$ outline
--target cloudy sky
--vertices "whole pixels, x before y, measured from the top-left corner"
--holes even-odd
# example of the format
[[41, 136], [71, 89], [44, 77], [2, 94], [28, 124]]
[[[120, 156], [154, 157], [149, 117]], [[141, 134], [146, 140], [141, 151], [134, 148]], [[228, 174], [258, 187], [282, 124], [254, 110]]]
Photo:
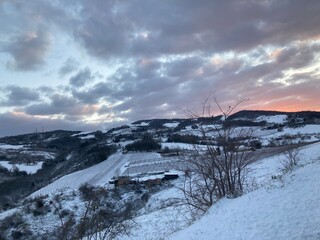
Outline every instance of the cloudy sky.
[[233, 0], [101, 0], [0, 0], [0, 136], [31, 132], [42, 129], [47, 130], [60, 129], [99, 130], [141, 119], [185, 117], [180, 108], [197, 110], [203, 98], [213, 91], [222, 104], [227, 106], [240, 99], [250, 98], [241, 108], [288, 111], [311, 110], [320, 110], [320, 66], [319, 62], [320, 44], [320, 0], [314, 0]]

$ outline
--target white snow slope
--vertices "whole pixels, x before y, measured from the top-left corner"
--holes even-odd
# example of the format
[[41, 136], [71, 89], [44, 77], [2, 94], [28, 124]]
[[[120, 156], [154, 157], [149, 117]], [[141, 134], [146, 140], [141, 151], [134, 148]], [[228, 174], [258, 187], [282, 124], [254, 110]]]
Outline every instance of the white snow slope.
[[[128, 168], [125, 166], [127, 162], [134, 164], [141, 161], [145, 163], [149, 161], [153, 161], [154, 159], [158, 159], [162, 160], [160, 154], [156, 153], [143, 153], [121, 154], [117, 153], [112, 155], [106, 160], [98, 164], [83, 170], [78, 171], [64, 176], [60, 178], [43, 188], [33, 193], [31, 197], [42, 195], [48, 195], [52, 194], [68, 189], [72, 189], [77, 190], [82, 184], [87, 183], [91, 185], [96, 185], [103, 186], [107, 184], [111, 178], [117, 174], [120, 174]], [[143, 172], [143, 167], [139, 170]]]
[[269, 123], [284, 123], [287, 119], [287, 115], [276, 115], [274, 116], [261, 116], [256, 119], [258, 121], [265, 121]]
[[84, 183], [88, 183], [92, 185], [103, 185], [107, 183], [114, 176], [115, 172], [119, 169], [125, 164], [127, 160], [130, 155], [114, 154], [104, 161], [98, 164], [83, 170], [72, 173], [64, 176], [43, 188], [33, 193], [30, 197], [33, 197], [41, 195], [52, 194], [58, 191], [64, 190], [70, 188], [76, 190]]
[[253, 239], [266, 240], [270, 239], [285, 240], [304, 239], [313, 240], [320, 239], [320, 175], [319, 144], [314, 144], [303, 151], [305, 158], [314, 156], [317, 160], [302, 167], [294, 171], [290, 174], [285, 175], [279, 180], [273, 180], [270, 184], [236, 199], [224, 199], [210, 209], [206, 215], [189, 227], [171, 236], [170, 239], [180, 240], [193, 239], [213, 239], [218, 240], [231, 239], [235, 240], [239, 239], [248, 240]]

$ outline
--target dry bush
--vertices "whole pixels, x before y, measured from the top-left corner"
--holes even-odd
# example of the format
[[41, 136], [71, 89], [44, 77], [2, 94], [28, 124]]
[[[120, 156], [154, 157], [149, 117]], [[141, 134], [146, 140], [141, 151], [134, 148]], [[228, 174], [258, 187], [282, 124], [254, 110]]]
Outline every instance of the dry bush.
[[[198, 129], [201, 133], [202, 141], [206, 144], [204, 150], [194, 145], [194, 150], [192, 154], [186, 157], [184, 160], [186, 164], [184, 186], [180, 188], [183, 192], [185, 203], [195, 209], [204, 212], [221, 198], [226, 197], [234, 198], [243, 194], [244, 190], [244, 185], [247, 184], [248, 165], [255, 161], [260, 157], [259, 153], [249, 150], [243, 148], [243, 141], [253, 138], [253, 130], [246, 128], [238, 128], [230, 124], [228, 117], [238, 106], [246, 100], [242, 100], [237, 102], [226, 110], [221, 107], [217, 99], [213, 96], [213, 101], [219, 110], [222, 116], [219, 124], [213, 124], [214, 130], [210, 129], [210, 134], [206, 125], [200, 125]], [[203, 102], [203, 114], [207, 112], [210, 114], [210, 106], [209, 101], [209, 97]], [[193, 118], [198, 117], [196, 114], [190, 113]]]
[[281, 162], [282, 166], [283, 164], [284, 170], [285, 172], [289, 172], [293, 170], [296, 166], [298, 166], [300, 159], [300, 148], [298, 147], [294, 147], [296, 148], [290, 148], [282, 153], [282, 155], [284, 158]]

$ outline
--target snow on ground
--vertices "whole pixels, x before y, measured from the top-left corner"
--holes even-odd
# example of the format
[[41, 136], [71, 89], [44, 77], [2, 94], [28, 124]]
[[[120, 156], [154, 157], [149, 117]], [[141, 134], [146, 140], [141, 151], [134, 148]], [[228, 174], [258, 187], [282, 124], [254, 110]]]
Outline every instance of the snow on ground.
[[90, 139], [95, 138], [95, 135], [91, 134], [89, 135], [83, 136], [79, 136], [80, 139]]
[[267, 137], [272, 136], [279, 131], [276, 130], [278, 129], [264, 129], [258, 128], [255, 130], [253, 135], [256, 137], [262, 137], [269, 138]]
[[309, 124], [311, 125], [306, 125], [302, 127], [295, 128], [291, 128], [285, 127], [282, 132], [278, 132], [273, 135], [276, 137], [284, 135], [288, 135], [305, 134], [315, 134], [320, 133], [320, 125], [313, 125]]
[[142, 122], [138, 124], [131, 124], [134, 126], [149, 126], [150, 123], [148, 122], [143, 122], [145, 121]]
[[[134, 220], [137, 224], [133, 229], [130, 236], [121, 236], [119, 239], [190, 239], [307, 239], [315, 240], [320, 238], [318, 227], [320, 223], [320, 194], [320, 178], [318, 174], [320, 170], [320, 161], [312, 161], [320, 158], [320, 143], [316, 143], [304, 147], [301, 151], [302, 162], [305, 166], [293, 172], [277, 179], [271, 177], [283, 175], [281, 161], [282, 155], [265, 158], [250, 166], [250, 178], [255, 181], [260, 188], [236, 199], [224, 199], [210, 209], [208, 213], [189, 227], [191, 217], [184, 207], [171, 206], [175, 203], [175, 198], [181, 196], [182, 192], [173, 187], [159, 192], [151, 196], [146, 206], [140, 210], [138, 215]], [[86, 169], [65, 176], [31, 195], [33, 197], [77, 188], [85, 182], [95, 185], [104, 185], [118, 172], [124, 172], [130, 164], [139, 166], [143, 163], [150, 163], [165, 160], [157, 153], [133, 153], [124, 155], [119, 153], [109, 157], [106, 161]], [[172, 181], [174, 186], [178, 186], [183, 183], [183, 177]], [[182, 229], [183, 231], [173, 233]]]
[[85, 131], [71, 135], [71, 137], [74, 137], [83, 135], [87, 135], [93, 133], [92, 131], [88, 131], [84, 132]]
[[33, 165], [21, 164], [12, 164], [8, 162], [10, 161], [0, 161], [0, 165], [6, 168], [10, 171], [13, 171], [15, 167], [17, 167], [19, 171], [24, 171], [28, 173], [29, 174], [33, 174], [37, 172], [38, 170], [42, 168], [42, 166], [43, 162], [37, 162]]
[[[235, 199], [223, 199], [218, 204], [214, 205], [204, 217], [189, 227], [173, 235], [169, 239], [177, 240], [182, 239], [236, 239], [277, 239], [281, 240], [290, 239], [306, 239], [313, 240], [320, 239], [320, 207], [320, 179], [319, 175], [320, 169], [320, 144], [316, 143], [304, 148], [301, 153], [304, 157], [304, 161], [305, 165], [290, 174], [285, 175], [279, 179], [270, 180], [268, 184], [264, 187]], [[277, 163], [273, 162], [269, 170], [264, 168], [270, 163], [270, 158], [260, 162], [260, 173], [265, 172], [276, 174], [272, 169], [278, 169]], [[270, 179], [267, 173], [264, 177]]]
[[147, 163], [156, 159], [160, 160], [162, 159], [160, 154], [152, 152], [148, 153], [142, 153], [120, 154], [118, 153], [111, 156], [106, 160], [98, 164], [83, 170], [72, 173], [64, 176], [43, 188], [37, 191], [30, 196], [34, 197], [40, 195], [50, 194], [67, 189], [72, 189], [77, 190], [82, 184], [87, 183], [93, 185], [97, 185], [102, 186], [106, 185], [113, 176], [121, 174], [128, 169], [127, 162], [129, 163], [136, 164], [141, 161]]
[[55, 155], [52, 153], [41, 151], [32, 151], [24, 150], [26, 151], [22, 151], [21, 153], [34, 156], [41, 156], [45, 159], [46, 159], [50, 160], [55, 158]]
[[296, 140], [292, 139], [291, 141], [292, 143], [296, 142], [297, 143], [300, 141], [307, 142], [316, 141], [320, 139], [320, 125], [307, 125], [295, 128], [291, 128], [287, 127], [283, 128], [283, 131], [277, 131], [277, 129], [264, 130], [260, 129], [256, 129], [254, 132], [254, 136], [258, 137], [260, 138], [263, 145], [268, 145], [273, 138], [279, 138], [285, 136], [296, 136], [301, 134], [301, 135], [305, 137], [308, 136], [311, 138], [304, 138], [303, 140], [300, 138], [296, 138]]
[[144, 174], [162, 172], [171, 170], [175, 168], [175, 167], [178, 168], [178, 165], [179, 159], [170, 157], [166, 158], [160, 157], [162, 156], [158, 153], [151, 152], [149, 153], [133, 153], [127, 154], [128, 156], [128, 160], [126, 166], [125, 164], [125, 169], [122, 169], [122, 175], [125, 176], [135, 176], [140, 174]]
[[[151, 196], [146, 206], [142, 209], [134, 220], [137, 224], [129, 236], [122, 236], [118, 239], [184, 239], [263, 239], [319, 239], [312, 229], [317, 229], [320, 219], [312, 222], [319, 213], [320, 195], [320, 179], [317, 174], [320, 170], [320, 161], [312, 163], [314, 159], [320, 159], [320, 143], [316, 143], [304, 147], [300, 152], [303, 164], [308, 164], [292, 174], [284, 176], [282, 180], [273, 180], [272, 176], [283, 175], [281, 160], [285, 156], [279, 155], [263, 159], [250, 166], [249, 178], [254, 181], [252, 188], [261, 188], [239, 198], [230, 200], [224, 199], [218, 204], [211, 208], [208, 214], [188, 228], [186, 228], [190, 223], [191, 217], [184, 207], [170, 206], [174, 202], [174, 198], [181, 197], [182, 192], [175, 187], [183, 183], [183, 177], [173, 181], [174, 187], [168, 189]], [[304, 209], [305, 214], [294, 207]], [[318, 208], [317, 212], [313, 212], [312, 208]], [[300, 217], [300, 220], [294, 219], [294, 216]], [[173, 233], [185, 228], [182, 232]], [[295, 227], [300, 223], [299, 230]], [[310, 208], [306, 207], [311, 203]]]
[[168, 143], [161, 143], [162, 147], [162, 149], [166, 148], [166, 147], [170, 149], [179, 149], [194, 150], [196, 146], [197, 149], [201, 149], [207, 147], [204, 145], [197, 145], [184, 143], [170, 142]]
[[[166, 236], [184, 228], [189, 225], [191, 220], [191, 216], [186, 212], [185, 206], [176, 207], [172, 205], [176, 202], [174, 198], [181, 197], [182, 192], [176, 188], [173, 187], [168, 189], [164, 190], [152, 195], [144, 208], [140, 210], [137, 217], [134, 218], [134, 222], [136, 223], [129, 236], [125, 235], [122, 235], [117, 238], [119, 240], [138, 240], [143, 239], [147, 240], [156, 239], [162, 239]], [[182, 183], [181, 178], [176, 180], [172, 181], [174, 185], [178, 185]]]
[[9, 210], [8, 210], [4, 212], [0, 213], [0, 220], [6, 219], [5, 218], [10, 216], [17, 212], [18, 211], [22, 209], [20, 208], [14, 208]]
[[279, 124], [283, 123], [287, 121], [287, 115], [276, 115], [274, 116], [261, 116], [256, 119], [256, 121], [265, 121], [269, 123], [275, 123]]
[[[283, 169], [284, 167], [282, 163], [287, 158], [282, 154], [278, 154], [273, 156], [262, 159], [252, 164], [248, 167], [249, 171], [248, 173], [252, 183], [253, 181], [260, 186], [264, 186], [269, 183], [272, 176], [278, 176], [283, 174]], [[315, 159], [320, 159], [320, 142], [305, 146], [300, 149], [299, 156], [300, 161], [299, 163], [303, 165], [311, 163]]]
[[277, 188], [269, 189], [265, 188], [252, 192], [237, 199], [224, 199], [218, 204], [210, 209], [209, 213], [200, 220], [190, 227], [172, 236], [171, 239], [179, 240], [194, 239], [277, 239], [320, 239], [320, 232], [319, 228], [320, 222], [320, 210], [319, 206], [320, 202], [320, 179], [318, 176], [320, 169], [320, 165], [318, 161], [317, 163], [308, 165], [298, 170], [293, 174], [289, 175], [285, 180], [290, 181], [281, 188]]
[[24, 145], [13, 145], [0, 143], [0, 149], [15, 149], [13, 150], [23, 149], [24, 147]]
[[169, 143], [161, 143], [162, 147], [162, 149], [166, 148], [173, 149], [185, 149], [192, 150], [194, 149], [194, 145], [185, 143], [180, 143], [173, 142]]
[[81, 139], [86, 139], [95, 138], [95, 136], [92, 131], [88, 131], [90, 132], [82, 132], [75, 134], [71, 135], [71, 137], [79, 137]]
[[121, 141], [118, 143], [116, 143], [122, 147], [126, 147], [125, 146], [134, 142], [133, 140], [129, 140], [125, 141]]
[[114, 154], [104, 161], [98, 164], [83, 170], [72, 173], [64, 176], [43, 188], [42, 188], [31, 195], [31, 197], [42, 195], [51, 194], [67, 189], [73, 189], [77, 190], [82, 184], [87, 183], [94, 185], [104, 185], [108, 183], [110, 179], [114, 176], [116, 171], [122, 167], [127, 161], [128, 155]]
[[179, 124], [179, 122], [174, 122], [170, 123], [167, 123], [163, 124], [164, 127], [173, 128], [177, 127]]

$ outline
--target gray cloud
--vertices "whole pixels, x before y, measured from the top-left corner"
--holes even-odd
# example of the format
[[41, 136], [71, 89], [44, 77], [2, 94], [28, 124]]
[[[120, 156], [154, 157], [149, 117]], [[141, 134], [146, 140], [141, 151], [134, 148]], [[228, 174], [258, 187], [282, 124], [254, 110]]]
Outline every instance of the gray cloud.
[[320, 45], [314, 44], [316, 45], [309, 45], [300, 47], [296, 46], [290, 48], [286, 48], [282, 51], [280, 53], [276, 60], [277, 60], [277, 63], [293, 68], [299, 68], [304, 67], [311, 63], [314, 59], [316, 53], [317, 54], [318, 53], [320, 49]]
[[24, 110], [27, 114], [32, 115], [53, 115], [57, 114], [72, 115], [86, 115], [91, 114], [93, 110], [89, 108], [87, 109], [86, 110], [85, 106], [76, 101], [76, 99], [59, 94], [55, 94], [51, 97], [51, 101], [48, 103], [44, 102], [31, 105], [24, 108]]
[[75, 33], [76, 38], [80, 40], [84, 47], [94, 56], [105, 59], [112, 57], [131, 56], [156, 56], [160, 54], [174, 54], [189, 53], [197, 51], [207, 52], [236, 51], [244, 51], [265, 44], [283, 44], [298, 40], [302, 40], [307, 37], [313, 37], [318, 35], [320, 31], [319, 23], [320, 17], [317, 13], [320, 9], [320, 3], [314, 0], [302, 3], [297, 0], [278, 3], [277, 1], [260, 2], [248, 1], [203, 1], [199, 4], [191, 1], [177, 1], [163, 2], [152, 1], [125, 1], [119, 2], [103, 1], [83, 2], [83, 9], [80, 13], [82, 19]]
[[1, 102], [1, 105], [6, 106], [23, 106], [27, 105], [32, 102], [39, 100], [40, 96], [38, 92], [37, 93], [35, 89], [25, 88], [27, 87], [12, 86], [8, 86], [3, 90], [6, 94], [5, 100]]
[[72, 58], [68, 58], [64, 63], [62, 67], [59, 70], [59, 74], [60, 76], [64, 76], [73, 72], [77, 70], [80, 64], [79, 62]]
[[[285, 45], [294, 41], [318, 36], [320, 31], [320, 17], [318, 13], [320, 9], [320, 3], [316, 0], [305, 2], [298, 0], [280, 2], [274, 1], [231, 1], [203, 0], [201, 4], [191, 1], [179, 0], [171, 1], [167, 0], [160, 2], [155, 0], [145, 1], [136, 0], [128, 1], [70, 1], [62, 0], [51, 3], [40, 0], [30, 2], [8, 1], [0, 9], [7, 20], [13, 16], [7, 13], [5, 5], [11, 5], [19, 21], [15, 21], [18, 29], [27, 27], [33, 29], [40, 26], [40, 22], [51, 28], [56, 27], [68, 33], [72, 33], [75, 41], [80, 42], [87, 52], [96, 57], [106, 60], [120, 59], [130, 57], [157, 57], [165, 55], [199, 53], [212, 53], [230, 51], [245, 51], [259, 46], [271, 44], [276, 45]], [[26, 22], [20, 26], [17, 22]], [[12, 45], [20, 45], [16, 43]]]
[[71, 30], [75, 23], [73, 19], [74, 14], [70, 14], [70, 11], [75, 12], [74, 8], [79, 7], [78, 1], [69, 0], [67, 1], [52, 1], [38, 0], [28, 1], [6, 0], [2, 0], [0, 3], [0, 21], [1, 19], [0, 26], [1, 31], [0, 36], [4, 36], [21, 32], [24, 32], [27, 28], [27, 30], [34, 29], [45, 26], [49, 28], [56, 26], [63, 30]]
[[102, 82], [98, 83], [91, 88], [82, 91], [78, 91], [75, 89], [73, 89], [72, 93], [74, 97], [81, 101], [83, 103], [89, 104], [93, 104], [98, 103], [100, 99], [105, 98], [110, 98], [110, 95], [113, 94], [112, 91], [111, 84], [107, 82]]
[[50, 33], [42, 30], [37, 31], [33, 31], [25, 33], [14, 38], [10, 44], [6, 47], [5, 51], [9, 53], [13, 57], [13, 62], [9, 62], [8, 65], [11, 69], [22, 71], [34, 70], [38, 68], [44, 64], [46, 55], [49, 49], [50, 49], [51, 41]]
[[70, 84], [75, 87], [80, 87], [84, 86], [87, 82], [93, 79], [94, 77], [91, 72], [91, 71], [87, 66], [86, 68], [80, 71], [75, 75], [70, 78]]

